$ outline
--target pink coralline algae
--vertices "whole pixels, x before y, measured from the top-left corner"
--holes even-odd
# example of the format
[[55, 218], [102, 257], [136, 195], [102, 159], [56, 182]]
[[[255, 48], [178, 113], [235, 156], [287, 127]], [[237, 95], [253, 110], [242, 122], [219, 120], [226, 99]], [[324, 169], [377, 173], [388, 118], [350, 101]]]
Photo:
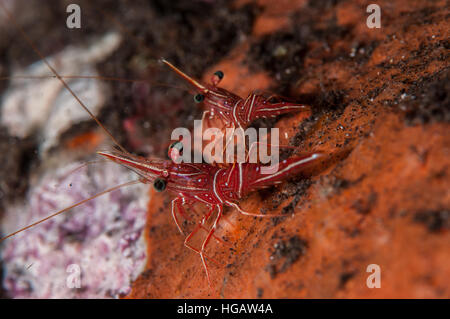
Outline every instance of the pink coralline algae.
[[[144, 267], [146, 259], [146, 250], [143, 234], [147, 201], [147, 186], [140, 184], [120, 189], [97, 198], [11, 238], [5, 241], [2, 253], [5, 271], [3, 285], [8, 294], [14, 298], [116, 298], [129, 292], [131, 283]], [[88, 166], [73, 171], [80, 164], [74, 164], [46, 174], [31, 188], [25, 204], [21, 203], [7, 208], [2, 227], [2, 233], [6, 234], [47, 216], [56, 211], [111, 187], [136, 178], [133, 173], [117, 165], [111, 163]]]

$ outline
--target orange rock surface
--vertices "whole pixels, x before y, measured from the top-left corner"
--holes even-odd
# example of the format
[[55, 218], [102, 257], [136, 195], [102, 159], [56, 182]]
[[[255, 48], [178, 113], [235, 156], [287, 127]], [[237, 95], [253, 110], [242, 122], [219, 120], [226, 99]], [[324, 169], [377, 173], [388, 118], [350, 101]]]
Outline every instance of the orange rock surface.
[[[210, 262], [213, 285], [209, 287], [198, 255], [183, 246], [184, 236], [178, 232], [170, 214], [170, 194], [152, 193], [148, 216], [148, 261], [146, 269], [134, 283], [130, 298], [441, 298], [450, 298], [450, 181], [449, 177], [450, 157], [449, 123], [441, 117], [421, 112], [421, 104], [433, 105], [448, 117], [448, 101], [431, 95], [435, 91], [448, 95], [449, 64], [448, 45], [450, 25], [445, 1], [404, 1], [377, 1], [382, 9], [382, 29], [368, 29], [366, 23], [368, 1], [347, 1], [313, 10], [301, 1], [295, 4], [284, 1], [277, 12], [271, 1], [258, 1], [263, 9], [250, 38], [211, 70], [221, 69], [225, 72], [224, 87], [244, 95], [255, 89], [270, 89], [275, 75], [249, 67], [243, 62], [251, 58], [249, 45], [264, 36], [299, 23], [289, 14], [296, 10], [307, 15], [315, 13], [316, 26], [321, 25], [334, 16], [336, 27], [345, 28], [346, 32], [308, 43], [299, 80], [290, 85], [290, 95], [307, 100], [316, 110], [311, 120], [303, 122], [300, 115], [284, 116], [275, 125], [288, 134], [287, 140], [301, 152], [320, 150], [329, 153], [331, 159], [328, 164], [269, 190], [254, 193], [240, 204], [248, 211], [265, 211], [269, 214], [288, 212], [287, 217], [278, 219], [247, 217], [228, 207], [225, 213], [229, 223], [223, 221], [218, 232], [231, 246], [212, 241], [207, 253], [224, 264], [220, 267]], [[370, 263], [381, 266], [381, 288], [368, 288], [366, 283]], [[191, 228], [193, 220], [185, 225]]]

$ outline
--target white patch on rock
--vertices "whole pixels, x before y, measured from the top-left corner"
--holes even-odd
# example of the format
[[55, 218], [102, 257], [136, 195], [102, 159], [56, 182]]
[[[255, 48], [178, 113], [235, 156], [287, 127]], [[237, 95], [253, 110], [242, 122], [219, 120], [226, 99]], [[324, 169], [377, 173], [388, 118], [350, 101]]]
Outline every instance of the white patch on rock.
[[[14, 78], [4, 96], [1, 108], [1, 123], [8, 128], [9, 134], [22, 138], [37, 132], [43, 139], [39, 150], [44, 153], [53, 146], [57, 145], [60, 134], [74, 124], [91, 119], [87, 113], [64, 87], [58, 79], [54, 78], [52, 73], [44, 62], [39, 61], [24, 69], [16, 70], [10, 75]], [[102, 61], [118, 48], [122, 39], [118, 33], [108, 33], [88, 47], [69, 46], [59, 53], [46, 59], [57, 71], [62, 76], [66, 75], [97, 76], [95, 64]], [[106, 91], [106, 85], [97, 80], [81, 79], [63, 79], [94, 115], [98, 114], [105, 102]], [[32, 77], [46, 77], [50, 78], [32, 79]], [[26, 77], [21, 79], [16, 77]]]

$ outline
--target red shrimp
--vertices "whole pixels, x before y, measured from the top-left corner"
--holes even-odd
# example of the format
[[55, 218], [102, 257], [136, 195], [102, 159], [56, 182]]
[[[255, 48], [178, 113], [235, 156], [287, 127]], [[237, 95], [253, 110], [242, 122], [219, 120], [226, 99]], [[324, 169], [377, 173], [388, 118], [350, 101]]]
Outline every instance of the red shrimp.
[[[168, 190], [177, 196], [172, 202], [171, 212], [178, 229], [182, 232], [177, 216], [177, 208], [181, 216], [186, 215], [182, 204], [199, 202], [204, 204], [208, 207], [208, 211], [196, 227], [185, 239], [184, 245], [199, 254], [208, 279], [208, 283], [211, 284], [206, 258], [213, 259], [205, 255], [205, 248], [212, 237], [222, 216], [224, 205], [236, 208], [241, 214], [260, 217], [274, 217], [274, 215], [255, 214], [242, 210], [237, 202], [252, 191], [280, 183], [303, 169], [308, 165], [314, 163], [323, 158], [325, 154], [317, 152], [299, 157], [292, 157], [281, 162], [275, 167], [269, 167], [253, 163], [240, 163], [236, 165], [237, 169], [230, 165], [224, 168], [207, 164], [191, 164], [187, 163], [177, 164], [169, 160], [153, 160], [119, 152], [97, 152], [101, 155], [136, 172], [144, 183], [153, 183], [154, 188], [158, 191]], [[201, 228], [205, 229], [205, 224], [216, 209], [217, 211], [213, 223], [199, 250], [188, 243]], [[275, 168], [269, 175], [262, 172], [263, 168], [268, 169]]]
[[206, 114], [210, 114], [207, 119], [212, 119], [217, 115], [224, 123], [226, 127], [239, 128], [246, 129], [254, 120], [262, 118], [275, 117], [279, 115], [299, 111], [310, 113], [310, 106], [298, 103], [286, 102], [272, 102], [271, 97], [267, 98], [260, 94], [252, 93], [245, 99], [225, 89], [218, 87], [218, 85], [225, 75], [222, 71], [216, 71], [211, 79], [211, 84], [203, 84], [192, 78], [183, 72], [165, 59], [160, 60], [167, 65], [180, 76], [192, 85], [198, 93], [194, 97], [195, 103], [204, 103], [206, 110], [203, 115], [202, 120], [206, 118]]
[[[223, 122], [225, 128], [231, 128], [231, 132], [225, 144], [226, 149], [234, 137], [235, 130], [239, 130], [244, 138], [244, 130], [250, 126], [256, 119], [274, 117], [283, 114], [302, 111], [307, 115], [311, 115], [311, 107], [307, 105], [303, 104], [282, 101], [278, 102], [272, 102], [272, 96], [268, 98], [261, 94], [251, 93], [244, 99], [237, 95], [225, 89], [218, 87], [218, 85], [225, 75], [222, 71], [216, 71], [211, 78], [211, 84], [203, 84], [183, 72], [165, 59], [161, 59], [161, 62], [169, 66], [175, 72], [193, 86], [198, 93], [194, 97], [195, 103], [203, 103], [206, 109], [203, 113], [202, 120], [202, 125], [205, 120], [209, 122], [211, 120], [217, 118]], [[169, 149], [168, 156], [174, 160], [179, 156], [178, 149], [173, 149], [174, 143]], [[214, 141], [215, 143], [223, 142], [220, 138]], [[250, 145], [248, 153], [249, 154], [254, 145]], [[292, 148], [289, 146], [281, 146], [287, 148]], [[183, 147], [179, 144], [177, 148]], [[255, 143], [258, 144], [266, 144], [264, 143]]]

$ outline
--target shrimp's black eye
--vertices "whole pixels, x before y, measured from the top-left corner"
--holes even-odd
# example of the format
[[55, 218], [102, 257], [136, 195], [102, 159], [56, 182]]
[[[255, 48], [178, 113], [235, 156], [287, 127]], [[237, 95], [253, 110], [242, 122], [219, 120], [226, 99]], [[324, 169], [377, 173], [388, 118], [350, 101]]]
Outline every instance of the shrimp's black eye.
[[196, 94], [194, 97], [194, 101], [197, 103], [201, 103], [204, 100], [205, 96], [201, 94]]
[[161, 178], [157, 178], [154, 182], [153, 185], [156, 191], [161, 192], [165, 190], [167, 184], [166, 180], [165, 180]]
[[181, 141], [177, 141], [173, 143], [169, 146], [169, 155], [173, 149], [178, 150], [178, 153], [181, 155], [183, 151], [183, 144]]
[[224, 73], [223, 72], [219, 70], [220, 71], [217, 71], [213, 74], [215, 75], [221, 80], [223, 79], [224, 75]]

